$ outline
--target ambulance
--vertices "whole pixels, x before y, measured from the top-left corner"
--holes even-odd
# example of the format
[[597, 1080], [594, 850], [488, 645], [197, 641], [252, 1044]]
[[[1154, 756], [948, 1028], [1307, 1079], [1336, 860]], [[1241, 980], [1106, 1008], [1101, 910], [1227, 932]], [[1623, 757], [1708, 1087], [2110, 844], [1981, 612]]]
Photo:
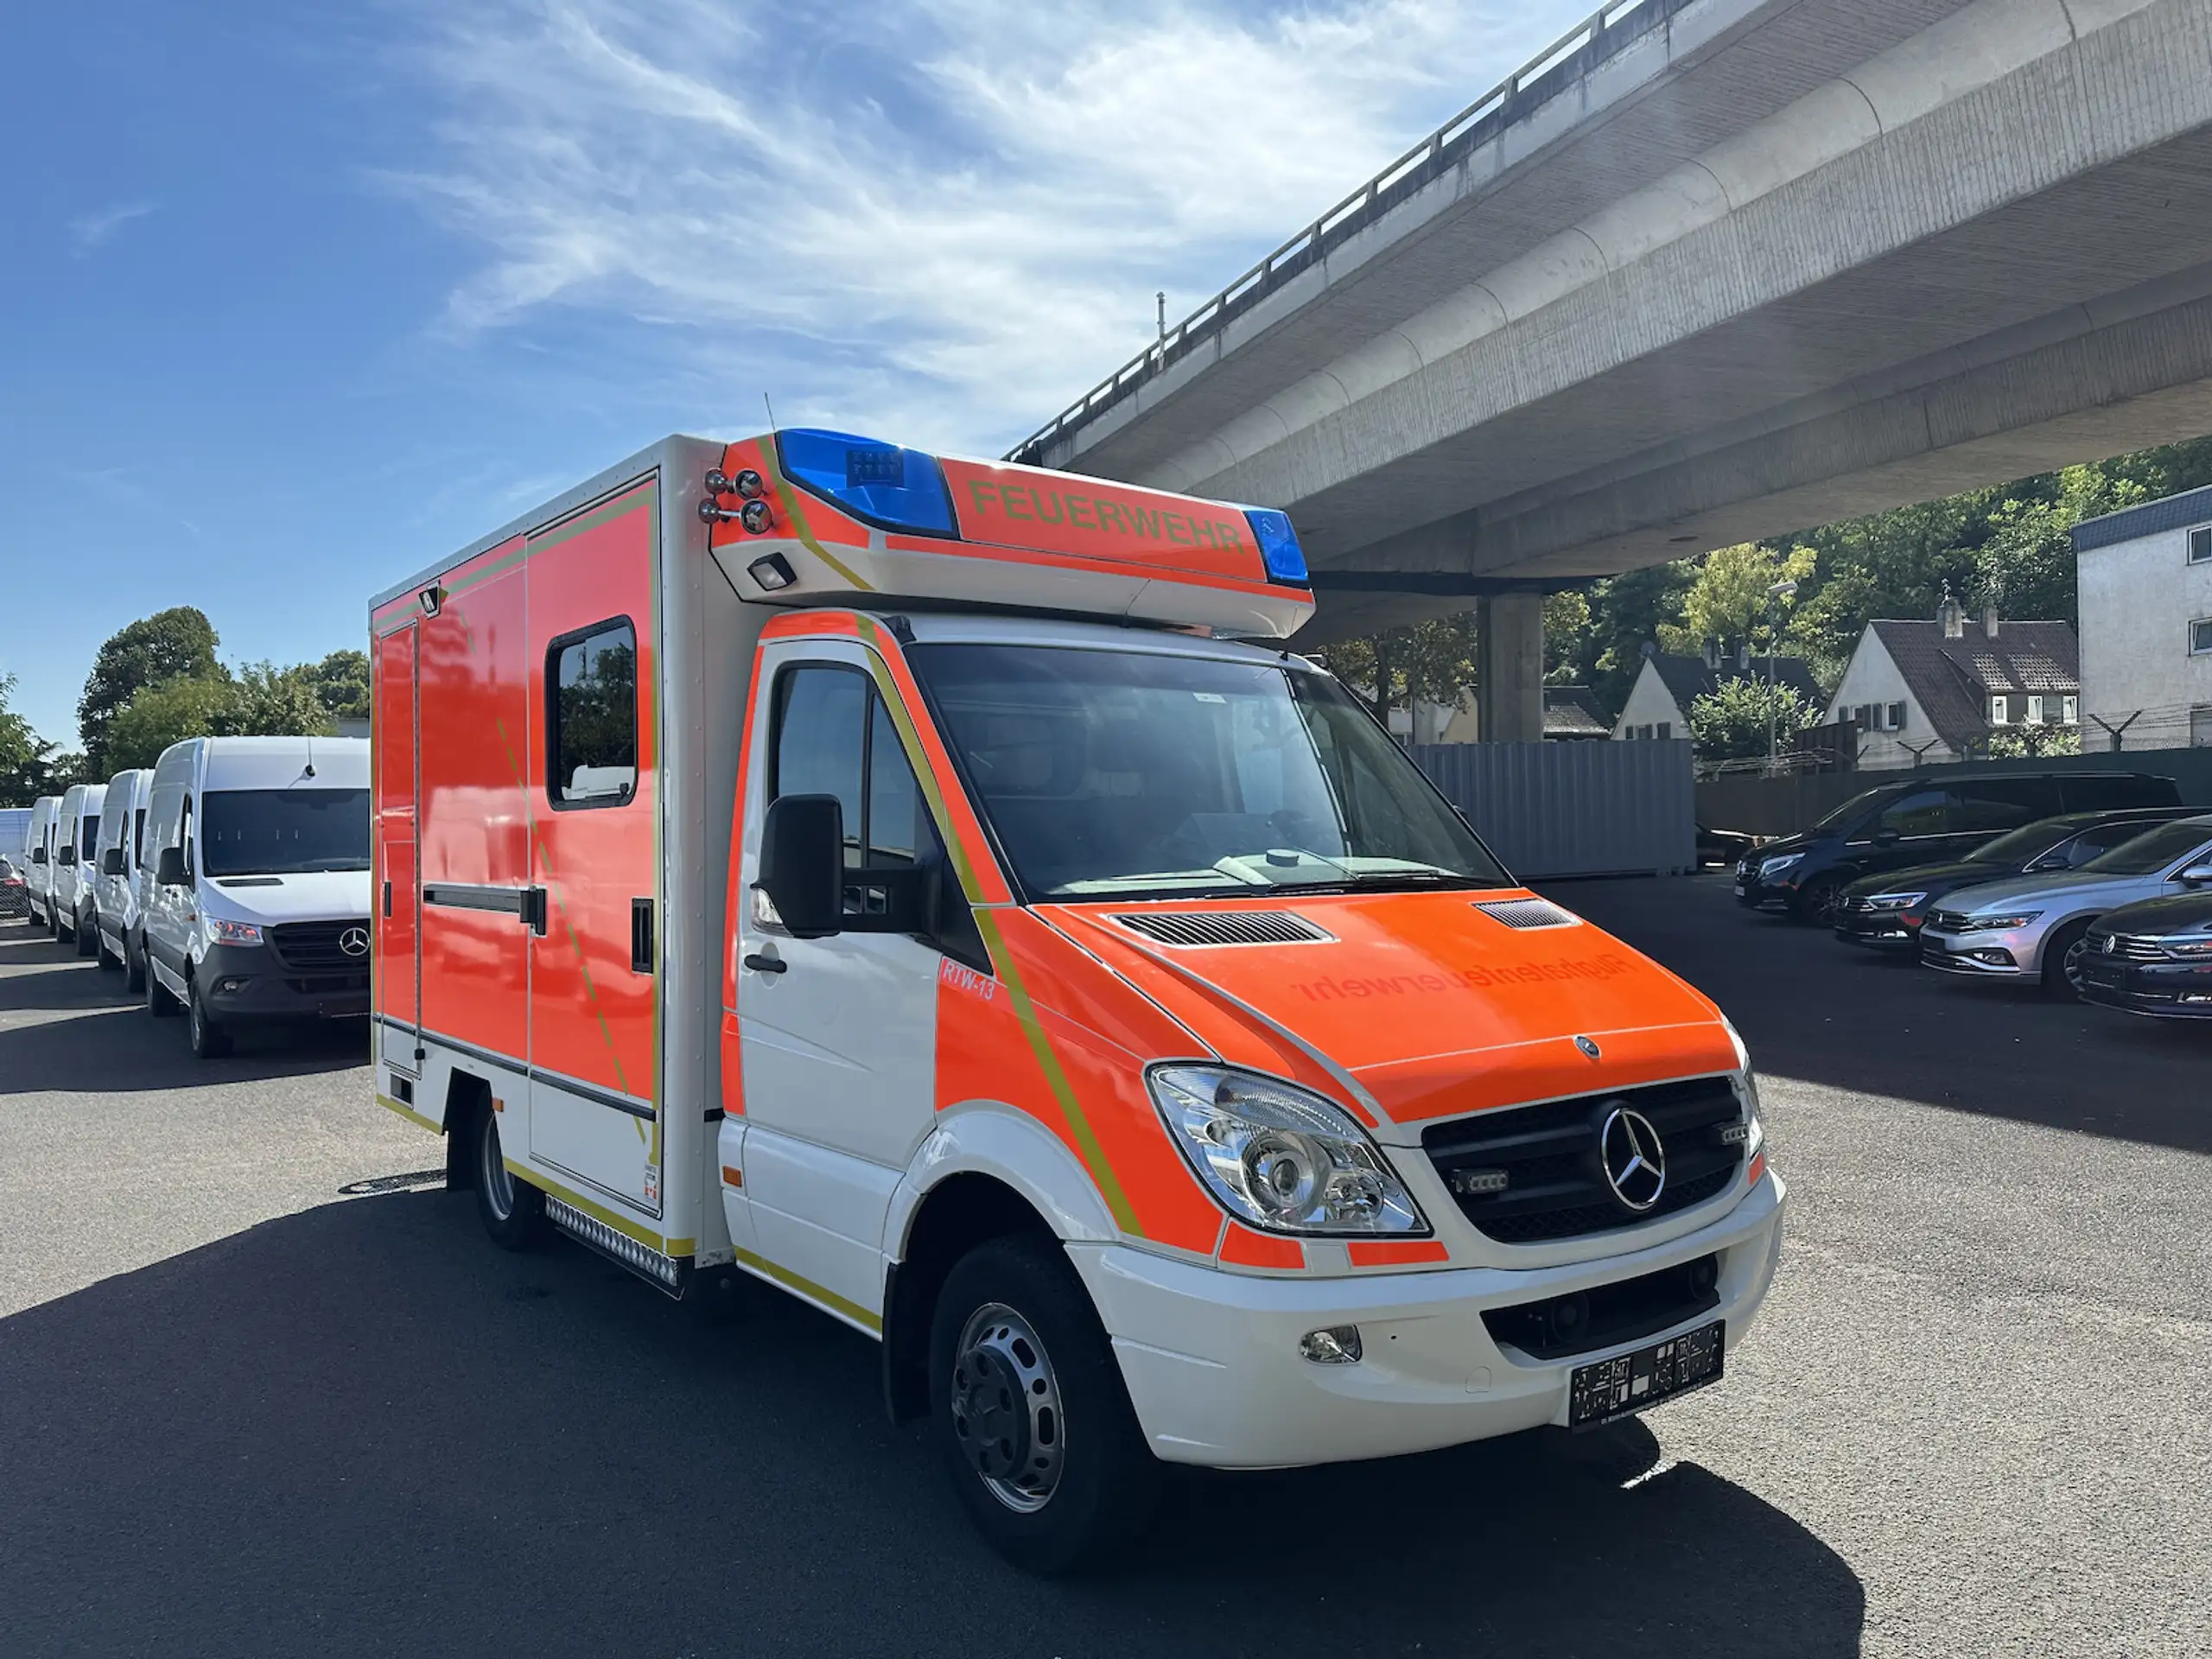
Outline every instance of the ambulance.
[[381, 1104], [447, 1139], [447, 1166], [500, 1246], [525, 1249], [557, 1229], [678, 1298], [752, 1274], [878, 1340], [890, 1414], [925, 1421], [970, 1516], [1017, 1563], [1057, 1570], [1130, 1539], [1164, 1462], [1245, 1469], [1382, 1458], [1542, 1427], [1591, 1427], [1719, 1380], [1776, 1270], [1783, 1210], [1744, 1043], [1711, 1001], [1611, 936], [1516, 881], [1354, 696], [1284, 643], [1314, 613], [1303, 552], [1284, 515], [810, 429], [727, 443], [671, 437], [380, 594], [373, 602], [374, 1089]]

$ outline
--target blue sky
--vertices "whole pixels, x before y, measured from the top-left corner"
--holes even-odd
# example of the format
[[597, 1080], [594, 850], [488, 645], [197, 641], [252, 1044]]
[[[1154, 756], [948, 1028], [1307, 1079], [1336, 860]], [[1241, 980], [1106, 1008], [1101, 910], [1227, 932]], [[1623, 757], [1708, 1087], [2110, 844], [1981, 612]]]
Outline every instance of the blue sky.
[[895, 0], [801, 7], [710, 0], [375, 0], [351, 5], [111, 3], [10, 9], [0, 29], [0, 673], [17, 677], [13, 704], [46, 736], [73, 747], [75, 701], [99, 641], [131, 619], [181, 602], [207, 612], [230, 661], [308, 659], [361, 641], [368, 594], [664, 433], [757, 430], [764, 389], [784, 423], [826, 422], [969, 454], [997, 454], [1143, 346], [1159, 288], [1179, 316], [1579, 19], [1586, 3], [1344, 0], [1272, 9], [1214, 0]]

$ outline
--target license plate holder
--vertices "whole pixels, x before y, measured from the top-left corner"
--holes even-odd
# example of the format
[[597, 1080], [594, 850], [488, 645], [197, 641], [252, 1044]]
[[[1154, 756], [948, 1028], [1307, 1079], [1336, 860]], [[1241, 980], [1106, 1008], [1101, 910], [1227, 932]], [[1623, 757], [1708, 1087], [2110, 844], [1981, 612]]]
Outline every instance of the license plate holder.
[[1717, 1320], [1694, 1331], [1602, 1361], [1573, 1368], [1570, 1380], [1569, 1427], [1589, 1428], [1640, 1413], [1654, 1406], [1721, 1380], [1724, 1368], [1725, 1321]]

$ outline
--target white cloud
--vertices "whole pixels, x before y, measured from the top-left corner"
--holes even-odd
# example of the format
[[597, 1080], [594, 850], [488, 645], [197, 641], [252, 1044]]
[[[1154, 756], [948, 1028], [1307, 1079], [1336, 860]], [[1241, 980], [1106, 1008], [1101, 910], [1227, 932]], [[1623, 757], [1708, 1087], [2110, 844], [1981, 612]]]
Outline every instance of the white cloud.
[[74, 218], [67, 226], [75, 257], [85, 258], [105, 245], [127, 223], [154, 213], [156, 204], [145, 202], [113, 204]]
[[628, 318], [655, 374], [677, 363], [711, 388], [716, 424], [745, 426], [764, 386], [785, 420], [833, 420], [970, 452], [1001, 448], [1135, 353], [1149, 337], [1154, 289], [1166, 289], [1173, 322], [1549, 41], [1587, 4], [1325, 0], [1291, 12], [1256, 16], [1217, 0], [895, 0], [814, 10], [738, 0], [476, 0], [421, 11], [418, 66], [431, 77], [442, 109], [429, 165], [385, 179], [484, 250], [482, 263], [451, 296], [446, 326], [461, 335], [579, 312]]

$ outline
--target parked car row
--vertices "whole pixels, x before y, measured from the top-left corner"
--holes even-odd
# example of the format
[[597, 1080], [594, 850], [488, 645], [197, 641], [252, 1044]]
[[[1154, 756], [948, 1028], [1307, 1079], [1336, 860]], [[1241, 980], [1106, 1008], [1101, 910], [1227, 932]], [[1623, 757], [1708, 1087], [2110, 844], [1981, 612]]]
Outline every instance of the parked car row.
[[2212, 813], [2181, 804], [2173, 780], [2126, 773], [2070, 772], [1932, 782], [1920, 777], [1857, 795], [1803, 834], [1748, 850], [1737, 862], [1735, 892], [1740, 904], [1829, 926], [1846, 944], [1911, 955], [1926, 966], [1961, 977], [2037, 984], [2046, 993], [2165, 1017], [2212, 1018]]
[[193, 739], [169, 747], [150, 769], [124, 770], [103, 785], [79, 785], [36, 802], [20, 855], [25, 911], [33, 923], [118, 973], [156, 1016], [186, 1014], [193, 1052], [207, 1058], [226, 1052], [238, 1028], [286, 1020], [366, 1016], [370, 1001], [369, 743], [362, 739], [263, 737]]

